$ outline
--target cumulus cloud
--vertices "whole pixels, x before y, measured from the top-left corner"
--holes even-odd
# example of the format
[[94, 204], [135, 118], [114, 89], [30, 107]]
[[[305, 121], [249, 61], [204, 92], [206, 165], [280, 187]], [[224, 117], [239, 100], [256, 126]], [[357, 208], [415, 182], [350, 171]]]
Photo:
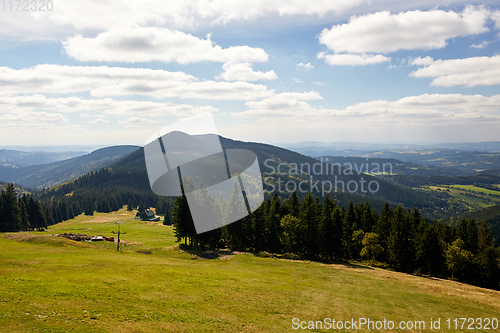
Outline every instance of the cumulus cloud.
[[428, 56], [424, 57], [425, 58], [420, 57], [412, 59], [410, 59], [409, 63], [410, 65], [421, 66], [426, 66], [431, 64], [435, 61], [434, 60], [432, 57]]
[[91, 96], [99, 97], [141, 95], [157, 98], [191, 98], [225, 100], [229, 99], [238, 100], [249, 100], [268, 97], [273, 94], [273, 90], [268, 90], [266, 86], [243, 82], [222, 82], [210, 81], [198, 82], [196, 77], [180, 72], [172, 72], [161, 70], [155, 70], [143, 68], [130, 68], [99, 66], [95, 67], [91, 66], [38, 65], [34, 67], [19, 69], [14, 69], [7, 67], [0, 67], [0, 75], [2, 79], [0, 83], [0, 95], [16, 95], [20, 93], [27, 94], [46, 93], [63, 94], [79, 92], [90, 92]]
[[246, 46], [233, 46], [226, 48], [220, 47], [210, 40], [210, 35], [205, 39], [201, 39], [195, 36], [179, 31], [154, 27], [132, 27], [111, 30], [98, 34], [95, 38], [79, 36], [72, 37], [63, 43], [65, 50], [70, 57], [82, 61], [113, 61], [131, 63], [156, 61], [163, 62], [176, 62], [182, 64], [196, 63], [201, 61], [224, 62], [264, 62], [268, 60], [268, 55], [263, 49]]
[[479, 44], [472, 44], [471, 47], [474, 48], [481, 49], [485, 47], [491, 43], [488, 41], [483, 41]]
[[409, 74], [411, 77], [420, 78], [433, 78], [431, 85], [448, 87], [457, 86], [464, 86], [469, 87], [495, 85], [500, 84], [500, 55], [489, 57], [475, 57], [462, 59], [436, 60], [428, 59], [424, 61], [415, 59], [413, 64], [425, 66]]
[[297, 68], [300, 69], [309, 70], [314, 68], [314, 66], [309, 63], [305, 64], [303, 63], [299, 63], [298, 65], [297, 63]]
[[217, 108], [210, 106], [196, 106], [184, 104], [177, 105], [150, 101], [126, 100], [114, 100], [110, 98], [98, 99], [85, 99], [76, 97], [49, 98], [42, 95], [31, 95], [27, 96], [0, 96], [0, 112], [8, 112], [11, 110], [16, 110], [16, 112], [41, 112], [76, 113], [85, 118], [94, 118], [96, 113], [102, 118], [106, 115], [121, 116], [149, 117], [153, 118], [174, 116], [177, 117], [184, 117], [207, 112], [219, 112]]
[[319, 41], [334, 52], [355, 53], [386, 53], [401, 50], [432, 49], [443, 48], [450, 38], [479, 34], [488, 31], [486, 24], [490, 16], [490, 12], [483, 8], [468, 6], [460, 13], [449, 11], [438, 10], [422, 11], [410, 11], [392, 15], [389, 11], [384, 11], [351, 18], [348, 23], [335, 25], [330, 29], [324, 29], [319, 36]]
[[496, 10], [496, 11], [492, 13], [491, 18], [495, 21], [496, 25], [496, 28], [499, 29], [500, 29], [500, 10]]
[[296, 99], [273, 97], [260, 101], [250, 101], [246, 103], [249, 109], [233, 115], [238, 117], [253, 118], [259, 118], [265, 122], [274, 121], [283, 121], [288, 118], [292, 121], [302, 120], [307, 121], [314, 116], [315, 122], [354, 121], [358, 124], [390, 123], [397, 122], [420, 123], [431, 123], [439, 121], [471, 121], [500, 120], [500, 94], [489, 97], [478, 95], [446, 94], [425, 94], [423, 95], [406, 97], [395, 101], [380, 100], [358, 103], [341, 110], [318, 107], [313, 106], [306, 102]]
[[221, 79], [228, 81], [243, 81], [250, 82], [248, 81], [267, 80], [276, 80], [278, 77], [273, 70], [265, 72], [258, 71], [254, 71], [251, 63], [226, 63], [221, 67], [225, 70], [216, 78]]
[[102, 117], [98, 117], [92, 120], [88, 121], [89, 124], [106, 124], [110, 122], [110, 121]]
[[72, 0], [59, 0], [54, 5], [54, 10], [50, 11], [28, 13], [21, 11], [13, 11], [1, 18], [4, 24], [0, 24], [0, 34], [15, 41], [40, 40], [60, 40], [66, 36], [71, 36], [78, 33], [92, 33], [138, 26], [151, 26], [164, 27], [172, 29], [193, 29], [199, 27], [209, 27], [214, 25], [225, 24], [232, 21], [253, 20], [261, 17], [272, 16], [280, 16], [323, 17], [330, 14], [339, 14], [369, 2], [369, 0], [318, 0], [313, 2], [305, 0], [277, 0], [273, 1], [257, 0], [242, 0], [238, 1], [226, 0], [154, 0], [132, 1], [110, 0], [105, 1], [97, 0], [76, 1]]
[[226, 0], [199, 0], [197, 10], [200, 15], [205, 18], [211, 18], [213, 23], [225, 23], [235, 20], [251, 20], [263, 16], [273, 14], [277, 14], [281, 16], [287, 15], [318, 16], [324, 16], [331, 13], [341, 13], [347, 10], [369, 2], [368, 0], [339, 0], [335, 1], [327, 0], [317, 0], [312, 2], [305, 0], [276, 0], [272, 1], [260, 0], [244, 0], [240, 1]]
[[317, 57], [320, 59], [324, 58], [326, 63], [330, 65], [340, 65], [359, 66], [377, 64], [390, 61], [392, 58], [381, 55], [354, 54], [325, 54], [324, 52], [320, 52]]
[[43, 123], [65, 123], [69, 121], [67, 118], [62, 115], [57, 113], [43, 112], [20, 112], [16, 110], [16, 112], [12, 112], [0, 114], [0, 121], [3, 125], [8, 124], [17, 123], [21, 125], [23, 124], [34, 123], [40, 124]]

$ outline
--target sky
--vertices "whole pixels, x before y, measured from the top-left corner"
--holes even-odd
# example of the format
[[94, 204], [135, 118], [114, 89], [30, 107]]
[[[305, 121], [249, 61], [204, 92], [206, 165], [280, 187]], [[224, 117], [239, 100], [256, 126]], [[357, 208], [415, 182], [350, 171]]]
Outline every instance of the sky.
[[131, 144], [142, 145], [155, 132], [181, 119], [206, 112], [213, 113], [219, 135], [234, 139], [284, 145], [299, 142], [438, 143], [500, 141], [500, 5], [495, 1], [298, 0], [145, 0], [141, 1], [115, 0], [71, 0], [35, 1], [28, 7], [20, 1], [8, 0], [0, 3], [0, 146], [100, 145]]

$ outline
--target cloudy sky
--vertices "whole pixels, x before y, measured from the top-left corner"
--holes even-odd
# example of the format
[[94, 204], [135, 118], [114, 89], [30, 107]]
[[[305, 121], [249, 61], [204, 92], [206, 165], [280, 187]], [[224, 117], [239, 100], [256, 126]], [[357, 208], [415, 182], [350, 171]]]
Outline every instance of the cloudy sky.
[[19, 0], [0, 8], [0, 145], [141, 144], [154, 132], [182, 118], [209, 111], [213, 112], [219, 134], [239, 140], [273, 143], [291, 143], [300, 141], [394, 143], [478, 142], [500, 140], [500, 7], [496, 1], [300, 0], [145, 0], [141, 1], [115, 0], [58, 0], [33, 2], [28, 8]]

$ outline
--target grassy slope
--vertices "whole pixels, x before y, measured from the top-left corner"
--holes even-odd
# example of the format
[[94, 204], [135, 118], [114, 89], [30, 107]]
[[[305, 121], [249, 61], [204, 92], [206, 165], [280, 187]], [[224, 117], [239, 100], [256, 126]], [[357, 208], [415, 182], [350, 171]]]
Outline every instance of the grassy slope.
[[[166, 332], [177, 331], [274, 332], [291, 331], [292, 318], [296, 317], [302, 320], [321, 320], [327, 317], [344, 320], [366, 316], [374, 320], [424, 320], [428, 322], [430, 318], [481, 317], [500, 318], [500, 293], [454, 282], [423, 278], [361, 266], [331, 265], [260, 258], [245, 254], [231, 256], [227, 259], [197, 260], [190, 254], [181, 252], [175, 248], [171, 228], [131, 220], [133, 214], [122, 211], [111, 214], [99, 214], [94, 218], [82, 217], [51, 227], [46, 234], [65, 232], [111, 235], [111, 231], [116, 229], [115, 219], [122, 223], [123, 239], [135, 245], [123, 246], [123, 252], [114, 251], [112, 243], [79, 243], [34, 233], [22, 233], [0, 237], [0, 332]], [[134, 252], [146, 249], [154, 251], [150, 256]]]

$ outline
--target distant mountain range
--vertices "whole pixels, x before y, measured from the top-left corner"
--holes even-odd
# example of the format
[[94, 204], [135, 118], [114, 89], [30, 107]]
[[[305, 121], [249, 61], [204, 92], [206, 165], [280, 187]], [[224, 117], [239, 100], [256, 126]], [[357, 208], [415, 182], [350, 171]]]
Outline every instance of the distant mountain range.
[[[496, 183], [500, 182], [500, 175], [497, 168], [464, 176], [464, 170], [450, 166], [434, 166], [402, 161], [394, 159], [328, 156], [323, 158], [324, 163], [290, 150], [266, 144], [245, 142], [219, 137], [223, 149], [247, 149], [253, 151], [258, 157], [266, 191], [271, 195], [277, 194], [285, 198], [302, 183], [305, 192], [298, 191], [299, 198], [311, 189], [315, 196], [322, 197], [321, 189], [322, 183], [358, 184], [355, 191], [348, 190], [329, 193], [341, 206], [347, 207], [351, 200], [354, 204], [369, 202], [373, 208], [380, 210], [387, 201], [394, 207], [401, 203], [407, 208], [419, 208], [422, 215], [432, 219], [442, 219], [446, 221], [451, 217], [463, 214], [469, 210], [466, 203], [455, 200], [445, 192], [419, 190], [420, 186], [432, 184], [451, 184]], [[142, 197], [155, 198], [150, 188], [144, 157], [144, 149], [136, 146], [121, 146], [102, 149], [87, 155], [66, 161], [62, 165], [58, 164], [58, 181], [74, 178], [85, 173], [83, 169], [94, 170], [106, 167], [108, 171], [85, 176], [43, 192], [41, 199], [60, 198], [69, 193], [80, 194], [101, 191], [121, 191], [129, 193], [141, 193]], [[366, 173], [366, 164], [371, 173], [372, 165], [376, 164], [391, 163], [394, 176], [384, 175], [374, 176]], [[40, 176], [35, 167], [29, 176], [17, 181], [21, 183], [40, 184], [48, 182], [49, 177]], [[54, 177], [50, 165], [38, 166], [42, 173]], [[366, 190], [366, 184], [373, 181], [377, 183], [377, 191], [372, 193]], [[316, 189], [310, 187], [312, 176], [314, 182], [319, 182]], [[365, 192], [358, 186], [365, 181]], [[351, 164], [353, 171], [348, 171], [349, 167], [347, 163]], [[197, 140], [203, 140], [204, 136], [198, 136]], [[500, 231], [495, 229], [499, 238]], [[330, 163], [340, 163], [334, 166]]]
[[[424, 194], [405, 187], [401, 187], [383, 179], [370, 175], [350, 171], [336, 166], [330, 167], [326, 170], [327, 164], [323, 162], [324, 170], [319, 173], [312, 170], [313, 166], [317, 165], [316, 171], [319, 171], [320, 162], [315, 159], [289, 150], [266, 144], [238, 141], [220, 137], [221, 146], [225, 149], [247, 149], [252, 151], [257, 155], [265, 183], [265, 190], [272, 195], [277, 194], [285, 198], [296, 188], [299, 196], [303, 196], [310, 190], [315, 195], [321, 197], [327, 193], [321, 193], [323, 184], [325, 184], [325, 189], [329, 190], [329, 183], [335, 187], [335, 181], [346, 190], [329, 193], [342, 205], [347, 206], [349, 202], [360, 203], [370, 202], [374, 208], [381, 209], [385, 202], [389, 202], [394, 205], [401, 203], [408, 207], [418, 207], [424, 209], [438, 210], [444, 202], [438, 203]], [[150, 190], [146, 169], [143, 148], [109, 166], [112, 170], [111, 174], [102, 185], [111, 184], [119, 184], [137, 189]], [[378, 191], [370, 192], [367, 187], [369, 182], [374, 182], [372, 188]], [[311, 187], [311, 176], [318, 187]], [[91, 176], [87, 183], [95, 184]], [[298, 190], [301, 182], [303, 191]], [[294, 171], [294, 165], [299, 169]], [[349, 182], [350, 190], [346, 188]], [[360, 187], [363, 182], [364, 188]]]
[[[418, 151], [439, 150], [452, 150], [469, 151], [492, 152], [500, 152], [500, 141], [494, 141], [475, 143], [453, 143], [419, 144], [388, 144], [366, 143], [344, 142], [332, 142], [328, 143], [324, 142], [307, 141], [305, 142], [276, 144], [279, 146], [304, 154], [312, 156], [324, 156], [328, 155], [335, 156], [361, 156], [360, 154], [370, 151], [405, 151], [414, 150]], [[350, 152], [350, 154], [346, 155], [345, 152]]]
[[[105, 167], [121, 159], [139, 148], [138, 146], [125, 145], [99, 149], [89, 154], [78, 156], [76, 152], [66, 153], [68, 154], [60, 153], [22, 152], [9, 150], [0, 150], [0, 156], [3, 156], [3, 166], [0, 166], [0, 180], [4, 182], [12, 182], [30, 188], [37, 189], [48, 188], [75, 178], [88, 173]], [[72, 155], [77, 155], [77, 157], [68, 158]], [[46, 164], [42, 161], [51, 161]], [[34, 165], [35, 161], [39, 163]]]

